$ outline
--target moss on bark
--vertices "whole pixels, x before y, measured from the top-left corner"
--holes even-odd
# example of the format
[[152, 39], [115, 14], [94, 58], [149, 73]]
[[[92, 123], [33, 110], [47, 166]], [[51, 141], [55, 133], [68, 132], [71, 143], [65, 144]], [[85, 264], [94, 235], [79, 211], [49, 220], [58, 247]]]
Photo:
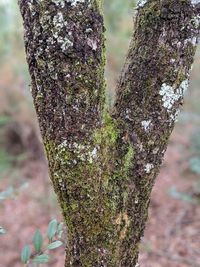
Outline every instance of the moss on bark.
[[68, 230], [65, 267], [74, 266], [81, 267], [132, 267], [137, 265], [139, 243], [143, 234], [147, 217], [151, 191], [163, 157], [179, 108], [182, 103], [184, 92], [188, 84], [189, 74], [196, 47], [197, 36], [199, 31], [199, 10], [188, 1], [165, 0], [161, 2], [157, 0], [140, 1], [135, 23], [135, 28], [126, 63], [119, 82], [116, 103], [111, 112], [105, 110], [105, 92], [104, 69], [105, 60], [104, 29], [100, 0], [40, 0], [20, 0], [19, 4], [24, 21], [26, 51], [32, 82], [32, 93], [49, 165], [50, 175]]

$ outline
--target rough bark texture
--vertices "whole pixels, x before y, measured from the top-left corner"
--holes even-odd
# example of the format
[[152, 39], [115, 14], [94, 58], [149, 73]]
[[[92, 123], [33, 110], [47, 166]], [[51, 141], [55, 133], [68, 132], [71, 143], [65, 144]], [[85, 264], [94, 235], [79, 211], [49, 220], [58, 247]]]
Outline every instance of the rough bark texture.
[[26, 53], [32, 81], [32, 93], [49, 165], [50, 176], [61, 207], [68, 230], [65, 267], [73, 266], [94, 267], [132, 267], [137, 265], [139, 243], [144, 231], [151, 191], [163, 157], [171, 131], [183, 100], [184, 92], [187, 88], [190, 71], [196, 47], [199, 28], [198, 1], [156, 0], [145, 0], [139, 1], [133, 36], [126, 62], [119, 82], [115, 106], [109, 113], [104, 106], [105, 101], [104, 62], [104, 27], [99, 0], [19, 0], [20, 8], [24, 20]]

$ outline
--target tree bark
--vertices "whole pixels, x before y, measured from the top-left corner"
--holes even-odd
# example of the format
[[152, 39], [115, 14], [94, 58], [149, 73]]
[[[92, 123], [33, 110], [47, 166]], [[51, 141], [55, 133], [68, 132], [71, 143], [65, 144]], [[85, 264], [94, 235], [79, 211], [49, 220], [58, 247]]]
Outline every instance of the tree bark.
[[26, 52], [32, 83], [32, 94], [49, 165], [50, 176], [61, 207], [68, 231], [65, 267], [73, 266], [94, 267], [137, 267], [139, 242], [143, 234], [147, 217], [151, 191], [162, 161], [164, 153], [188, 84], [190, 72], [196, 48], [200, 17], [198, 1], [156, 0], [145, 0], [139, 1], [132, 40], [124, 68], [119, 81], [116, 100], [113, 110], [109, 111], [105, 107], [104, 54], [104, 28], [100, 0], [20, 0], [19, 4], [24, 23]]

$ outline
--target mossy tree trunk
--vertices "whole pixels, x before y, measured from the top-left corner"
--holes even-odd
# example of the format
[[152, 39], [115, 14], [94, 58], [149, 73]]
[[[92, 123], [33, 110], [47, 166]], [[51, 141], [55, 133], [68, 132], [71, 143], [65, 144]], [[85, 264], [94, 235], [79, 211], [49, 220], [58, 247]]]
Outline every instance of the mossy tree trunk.
[[105, 107], [104, 56], [104, 28], [100, 0], [20, 0], [19, 5], [24, 20], [26, 53], [32, 82], [32, 93], [49, 165], [50, 176], [61, 207], [68, 230], [65, 267], [73, 266], [94, 267], [130, 267], [138, 265], [138, 246], [144, 231], [151, 191], [162, 161], [163, 156], [186, 90], [196, 48], [200, 17], [198, 1], [156, 0], [139, 0], [133, 36], [125, 65], [119, 80], [116, 101], [113, 109], [109, 112]]

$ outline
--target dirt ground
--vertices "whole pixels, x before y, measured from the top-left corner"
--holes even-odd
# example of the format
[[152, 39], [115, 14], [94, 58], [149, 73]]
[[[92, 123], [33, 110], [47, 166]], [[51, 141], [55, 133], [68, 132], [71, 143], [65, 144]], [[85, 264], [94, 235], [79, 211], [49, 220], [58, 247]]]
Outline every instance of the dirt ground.
[[195, 188], [196, 177], [188, 171], [187, 158], [190, 144], [188, 139], [191, 132], [191, 128], [189, 124], [187, 128], [180, 128], [176, 129], [171, 139], [160, 174], [157, 180], [153, 191], [149, 215], [149, 219], [141, 247], [142, 252], [140, 256], [140, 262], [142, 267], [175, 267], [200, 266], [200, 210], [198, 205], [194, 205], [172, 198], [169, 194], [169, 190], [172, 186], [172, 185], [182, 192], [192, 192], [194, 186]]

